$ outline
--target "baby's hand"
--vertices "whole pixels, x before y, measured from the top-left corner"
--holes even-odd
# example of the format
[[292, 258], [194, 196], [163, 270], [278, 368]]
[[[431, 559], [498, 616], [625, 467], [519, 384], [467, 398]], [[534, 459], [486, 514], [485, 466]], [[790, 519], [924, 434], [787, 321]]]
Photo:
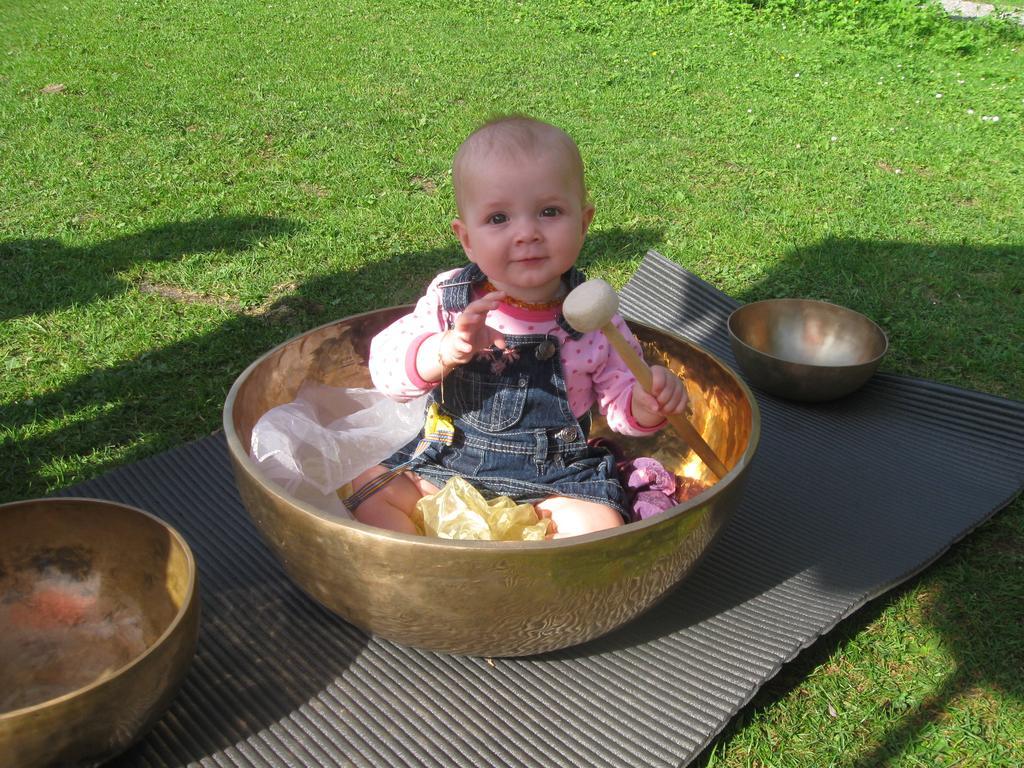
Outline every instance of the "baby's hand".
[[682, 380], [664, 366], [650, 366], [652, 380], [651, 393], [645, 392], [638, 382], [634, 384], [632, 395], [632, 410], [634, 419], [643, 426], [653, 426], [663, 421], [667, 414], [681, 414], [686, 411], [688, 396]]
[[470, 303], [456, 319], [453, 328], [443, 334], [438, 351], [439, 358], [445, 368], [464, 364], [472, 360], [475, 354], [492, 346], [505, 347], [504, 334], [485, 325], [487, 313], [497, 308], [505, 296], [504, 292], [494, 291]]

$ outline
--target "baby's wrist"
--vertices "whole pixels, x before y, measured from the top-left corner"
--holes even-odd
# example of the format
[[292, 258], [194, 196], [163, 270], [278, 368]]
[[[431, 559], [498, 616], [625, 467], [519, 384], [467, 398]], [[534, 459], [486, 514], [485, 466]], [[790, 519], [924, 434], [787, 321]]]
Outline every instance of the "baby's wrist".
[[444, 332], [423, 335], [415, 346], [414, 359], [411, 361], [414, 367], [410, 377], [422, 387], [429, 387], [436, 386], [453, 366], [442, 352], [442, 339]]
[[666, 421], [665, 416], [661, 413], [649, 411], [640, 408], [639, 412], [635, 409], [633, 412], [633, 419], [636, 425], [644, 429], [651, 429], [660, 425]]
[[643, 403], [645, 397], [651, 397], [641, 389], [637, 388], [631, 393], [629, 412], [630, 420], [634, 427], [645, 430], [654, 430], [662, 426], [666, 422], [666, 417], [658, 411], [645, 407]]

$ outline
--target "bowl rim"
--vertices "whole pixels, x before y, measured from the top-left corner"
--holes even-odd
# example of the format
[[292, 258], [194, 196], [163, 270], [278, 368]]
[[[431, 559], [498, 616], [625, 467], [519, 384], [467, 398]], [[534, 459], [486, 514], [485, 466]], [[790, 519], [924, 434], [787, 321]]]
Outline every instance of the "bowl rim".
[[[877, 365], [889, 351], [889, 337], [878, 323], [866, 315], [849, 307], [824, 300], [792, 297], [783, 297], [758, 300], [740, 305], [729, 314], [726, 324], [730, 339], [744, 348], [766, 358], [789, 365], [797, 365], [827, 370], [852, 369]], [[733, 322], [737, 315], [751, 307], [770, 304], [790, 304], [788, 303], [819, 305], [833, 307], [863, 319], [871, 326], [882, 339], [882, 349], [877, 355], [865, 361], [849, 364], [809, 363], [772, 354], [749, 344], [734, 331]]]
[[[234, 381], [226, 397], [222, 411], [222, 424], [230, 456], [236, 467], [245, 472], [276, 498], [340, 529], [352, 529], [363, 535], [399, 542], [405, 542], [444, 549], [496, 550], [508, 553], [548, 551], [552, 549], [569, 549], [662, 524], [671, 518], [687, 516], [703, 509], [706, 499], [700, 494], [655, 516], [614, 528], [566, 538], [535, 541], [498, 541], [449, 539], [396, 532], [350, 519], [334, 516], [292, 496], [283, 488], [263, 476], [256, 463], [243, 447], [231, 417], [241, 387], [253, 370], [281, 349], [299, 339], [334, 325], [390, 310], [411, 309], [416, 305], [408, 304], [380, 308], [335, 319], [292, 336], [263, 353], [248, 365]], [[731, 376], [744, 394], [751, 410], [751, 430], [744, 452], [723, 478], [719, 478], [713, 486], [722, 490], [738, 481], [752, 461], [760, 440], [761, 425], [760, 410], [757, 399], [743, 378], [719, 357], [691, 340], [639, 320], [624, 318], [627, 323], [659, 333], [669, 335], [708, 356]]]
[[194, 555], [186, 539], [176, 528], [153, 514], [135, 506], [116, 501], [92, 497], [67, 496], [63, 497], [42, 497], [19, 500], [0, 504], [0, 512], [28, 504], [51, 503], [57, 506], [71, 506], [67, 502], [81, 503], [85, 502], [117, 507], [124, 510], [140, 514], [154, 521], [167, 530], [182, 549], [188, 565], [188, 581], [185, 600], [165, 629], [145, 650], [107, 676], [58, 696], [21, 708], [0, 712], [0, 722], [10, 720], [66, 702], [87, 692], [110, 684], [131, 668], [139, 664], [149, 656], [157, 651], [184, 620], [196, 600], [197, 566]]

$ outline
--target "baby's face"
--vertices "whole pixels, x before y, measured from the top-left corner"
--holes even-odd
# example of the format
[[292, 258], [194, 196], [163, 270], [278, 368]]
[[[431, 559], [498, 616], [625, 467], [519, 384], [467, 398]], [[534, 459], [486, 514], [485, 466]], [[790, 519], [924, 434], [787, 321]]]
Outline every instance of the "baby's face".
[[469, 259], [478, 265], [496, 287], [519, 299], [541, 302], [554, 298], [560, 289], [561, 275], [576, 263], [594, 208], [586, 204], [579, 174], [564, 155], [553, 148], [533, 158], [512, 158], [493, 156], [480, 157], [460, 175], [460, 199], [461, 217], [452, 223]]

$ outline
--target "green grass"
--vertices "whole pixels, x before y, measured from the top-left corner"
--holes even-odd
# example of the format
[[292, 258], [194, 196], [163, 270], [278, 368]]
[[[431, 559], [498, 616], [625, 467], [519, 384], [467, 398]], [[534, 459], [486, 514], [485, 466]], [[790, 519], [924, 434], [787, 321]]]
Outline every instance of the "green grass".
[[[1020, 399], [1024, 396], [1024, 32], [1009, 24], [953, 22], [904, 2], [660, 2], [444, 3], [163, 2], [0, 2], [0, 271], [0, 501], [40, 495], [217, 430], [225, 392], [244, 367], [271, 345], [332, 318], [414, 299], [430, 276], [461, 259], [448, 224], [454, 212], [448, 169], [453, 149], [477, 122], [495, 112], [524, 111], [563, 125], [581, 144], [598, 213], [583, 260], [592, 272], [621, 285], [647, 248], [655, 248], [736, 297], [810, 296], [851, 306], [880, 321], [892, 338], [886, 369]], [[874, 603], [782, 670], [699, 762], [708, 766], [803, 765], [1018, 765], [1024, 762], [1024, 626], [1024, 506], [1020, 499], [896, 595]]]
[[1004, 0], [990, 0], [989, 4], [993, 6], [996, 13], [1012, 13], [1024, 10], [1024, 6], [1017, 0], [1015, 0], [1008, 2]]

